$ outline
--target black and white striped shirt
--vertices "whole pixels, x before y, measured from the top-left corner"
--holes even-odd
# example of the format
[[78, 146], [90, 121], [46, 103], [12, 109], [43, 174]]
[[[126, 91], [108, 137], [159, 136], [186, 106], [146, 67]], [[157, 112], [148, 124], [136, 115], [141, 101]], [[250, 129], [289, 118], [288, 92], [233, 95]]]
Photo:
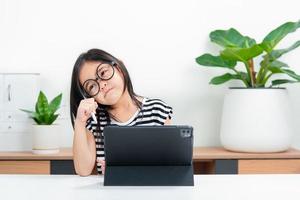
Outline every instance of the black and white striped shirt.
[[[92, 120], [92, 116], [88, 119], [86, 124], [86, 128], [93, 133], [95, 139], [96, 145], [96, 157], [102, 159], [105, 157], [104, 152], [104, 139], [103, 130], [106, 125], [132, 126], [141, 126], [145, 125], [149, 126], [157, 126], [164, 125], [167, 118], [171, 119], [172, 111], [172, 107], [168, 106], [166, 103], [159, 99], [143, 98], [141, 109], [136, 112], [128, 121], [123, 123], [117, 122], [109, 117], [107, 112], [102, 107], [98, 107], [95, 114], [98, 122], [98, 124]], [[101, 173], [101, 167], [97, 164], [97, 170], [100, 175]]]

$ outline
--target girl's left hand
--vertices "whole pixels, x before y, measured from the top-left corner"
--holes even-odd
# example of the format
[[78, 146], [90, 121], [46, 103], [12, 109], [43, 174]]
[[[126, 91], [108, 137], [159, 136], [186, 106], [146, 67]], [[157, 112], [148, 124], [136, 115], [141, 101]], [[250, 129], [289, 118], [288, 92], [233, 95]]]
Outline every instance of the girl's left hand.
[[101, 159], [102, 158], [97, 158], [97, 165], [100, 165], [101, 167], [102, 174], [105, 174], [105, 160]]

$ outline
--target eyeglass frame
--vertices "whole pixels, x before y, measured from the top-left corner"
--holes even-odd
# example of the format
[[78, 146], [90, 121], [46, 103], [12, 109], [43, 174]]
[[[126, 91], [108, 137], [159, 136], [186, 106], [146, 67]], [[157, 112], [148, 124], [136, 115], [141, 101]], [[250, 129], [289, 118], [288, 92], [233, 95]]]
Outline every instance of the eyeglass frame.
[[[113, 60], [111, 63], [107, 62], [103, 62], [98, 65], [96, 69], [96, 78], [94, 79], [88, 79], [82, 84], [82, 88], [85, 94], [86, 93], [89, 97], [93, 97], [99, 94], [100, 90], [100, 85], [98, 81], [98, 80], [102, 80], [106, 81], [111, 79], [114, 75], [115, 74], [115, 70], [114, 68], [116, 64]], [[105, 79], [101, 78], [98, 74], [98, 72], [101, 68], [99, 69], [100, 66], [104, 64], [109, 64], [112, 68], [113, 72], [112, 74], [109, 78]], [[92, 81], [96, 82], [96, 85], [97, 83], [99, 90], [98, 88], [98, 92], [94, 95], [90, 95], [86, 90], [84, 87], [84, 86], [87, 81]]]

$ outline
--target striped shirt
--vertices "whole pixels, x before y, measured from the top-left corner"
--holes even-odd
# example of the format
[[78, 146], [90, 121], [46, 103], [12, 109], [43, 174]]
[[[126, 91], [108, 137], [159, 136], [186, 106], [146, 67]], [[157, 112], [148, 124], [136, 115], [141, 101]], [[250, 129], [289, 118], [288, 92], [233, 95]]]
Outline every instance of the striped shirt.
[[[168, 106], [166, 103], [159, 99], [143, 98], [142, 104], [140, 109], [126, 122], [121, 123], [114, 120], [109, 117], [107, 112], [105, 111], [103, 107], [98, 107], [95, 115], [97, 119], [98, 123], [93, 121], [92, 117], [89, 118], [86, 123], [86, 127], [89, 131], [93, 133], [95, 139], [96, 145], [96, 157], [102, 159], [105, 157], [104, 152], [104, 139], [103, 130], [106, 125], [130, 126], [141, 126], [145, 125], [149, 126], [157, 126], [164, 125], [167, 118], [171, 119], [172, 111], [172, 107]], [[101, 173], [101, 167], [97, 162], [97, 170], [100, 175]]]

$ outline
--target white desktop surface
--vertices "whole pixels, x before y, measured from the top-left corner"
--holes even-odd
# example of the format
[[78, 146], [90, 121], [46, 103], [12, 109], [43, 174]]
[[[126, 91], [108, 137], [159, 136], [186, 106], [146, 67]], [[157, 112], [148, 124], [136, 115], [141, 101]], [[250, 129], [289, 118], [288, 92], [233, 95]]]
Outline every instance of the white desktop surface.
[[262, 199], [266, 200], [283, 199], [300, 199], [300, 175], [291, 175], [195, 175], [195, 187], [152, 187], [148, 186], [140, 187], [111, 187], [103, 186], [103, 176], [95, 176], [82, 177], [75, 175], [0, 175], [0, 198], [4, 200], [8, 199], [25, 200], [34, 200], [39, 199], [48, 200], [64, 200], [68, 199], [77, 200], [106, 200], [110, 199], [131, 200], [156, 200], [160, 199], [167, 200], [187, 200], [191, 199], [203, 200], [212, 199], [221, 200], [225, 199], [232, 200], [248, 200]]

